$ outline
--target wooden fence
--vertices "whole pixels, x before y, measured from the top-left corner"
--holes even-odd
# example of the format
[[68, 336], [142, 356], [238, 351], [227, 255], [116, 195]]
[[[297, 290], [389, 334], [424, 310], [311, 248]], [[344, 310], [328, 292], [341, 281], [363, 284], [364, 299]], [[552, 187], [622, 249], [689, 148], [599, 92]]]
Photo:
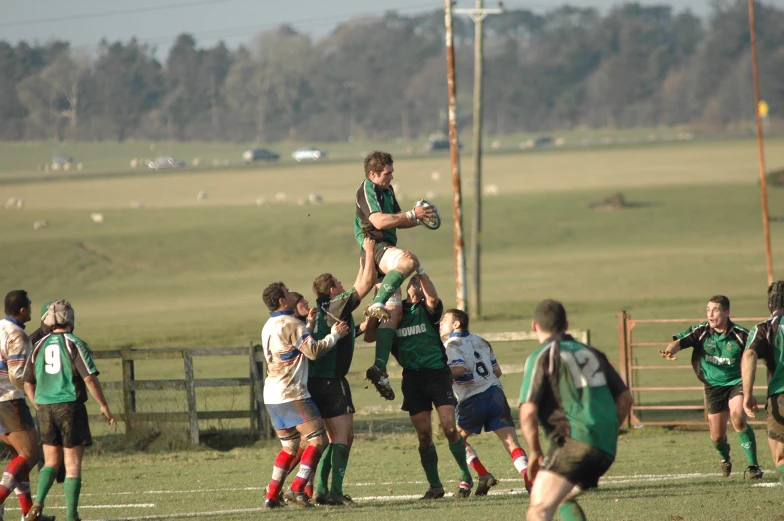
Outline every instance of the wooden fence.
[[[246, 347], [198, 348], [132, 349], [93, 351], [94, 359], [121, 359], [122, 380], [101, 382], [104, 390], [121, 391], [124, 413], [116, 415], [117, 419], [123, 421], [127, 432], [131, 432], [141, 422], [180, 422], [189, 424], [190, 440], [192, 444], [199, 444], [199, 420], [232, 419], [249, 419], [251, 436], [260, 436], [266, 439], [275, 436], [264, 405], [263, 394], [264, 379], [266, 375], [266, 365], [261, 346], [252, 344]], [[247, 410], [197, 411], [196, 388], [209, 387], [238, 387], [249, 386], [249, 406]], [[222, 378], [196, 379], [194, 373], [193, 358], [200, 356], [238, 356], [249, 357], [249, 378]], [[137, 412], [136, 391], [155, 391], [185, 390], [188, 412]], [[183, 359], [183, 379], [153, 380], [140, 380], [136, 378], [134, 361], [139, 360], [174, 360]], [[530, 341], [538, 339], [532, 331], [520, 332], [484, 333], [480, 336], [491, 342]], [[576, 330], [568, 332], [583, 343], [590, 343], [590, 330]], [[523, 364], [501, 365], [505, 373], [522, 373]], [[102, 415], [91, 415], [91, 420], [102, 421]], [[357, 347], [368, 345], [358, 343]]]
[[[181, 348], [138, 350], [129, 349], [100, 351], [93, 352], [94, 359], [122, 359], [122, 381], [102, 382], [103, 388], [122, 392], [124, 413], [115, 416], [125, 423], [126, 432], [132, 431], [137, 423], [142, 421], [155, 422], [187, 422], [189, 426], [191, 444], [199, 444], [199, 420], [224, 419], [249, 419], [251, 433], [254, 437], [260, 434], [264, 439], [272, 435], [272, 427], [263, 402], [263, 388], [266, 371], [261, 346], [250, 344], [248, 347], [202, 348]], [[249, 386], [249, 408], [244, 410], [197, 411], [196, 388], [207, 387], [235, 387], [238, 386]], [[249, 378], [224, 378], [196, 379], [194, 375], [193, 358], [200, 356], [243, 356], [249, 359]], [[136, 401], [136, 391], [154, 391], [185, 390], [188, 412], [137, 412]], [[139, 360], [171, 360], [183, 359], [184, 379], [158, 380], [136, 380], [134, 361]], [[99, 414], [96, 418], [102, 418]]]

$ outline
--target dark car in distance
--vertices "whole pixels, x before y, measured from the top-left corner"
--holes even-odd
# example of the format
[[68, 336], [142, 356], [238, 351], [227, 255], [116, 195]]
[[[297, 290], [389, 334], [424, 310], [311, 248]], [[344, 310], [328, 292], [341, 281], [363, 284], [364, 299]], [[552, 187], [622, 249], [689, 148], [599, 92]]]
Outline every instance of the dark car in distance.
[[253, 148], [244, 152], [242, 156], [244, 161], [247, 163], [252, 163], [258, 161], [274, 162], [279, 160], [280, 156], [278, 153], [266, 149], [260, 148]]

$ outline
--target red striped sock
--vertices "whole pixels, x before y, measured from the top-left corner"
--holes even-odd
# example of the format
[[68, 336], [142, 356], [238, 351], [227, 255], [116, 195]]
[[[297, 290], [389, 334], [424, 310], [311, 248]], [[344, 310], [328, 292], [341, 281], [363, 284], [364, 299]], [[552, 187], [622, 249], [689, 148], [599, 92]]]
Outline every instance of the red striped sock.
[[473, 447], [466, 443], [466, 458], [468, 463], [477, 473], [480, 478], [488, 474], [488, 472], [481, 462], [476, 451]]
[[268, 490], [266, 498], [277, 501], [284, 481], [288, 473], [288, 469], [295, 457], [284, 450], [281, 450], [275, 460], [271, 481]]
[[26, 515], [29, 511], [33, 504], [31, 495], [29, 477], [29, 471], [25, 476], [21, 477], [19, 482], [15, 490], [16, 495], [20, 505], [23, 515]]
[[303, 492], [312, 472], [317, 468], [321, 455], [321, 450], [317, 447], [313, 445], [309, 445], [305, 450], [300, 463], [300, 469], [291, 486], [293, 492]]
[[291, 473], [296, 467], [300, 463], [304, 450], [300, 447], [298, 447], [297, 451], [288, 469], [287, 468], [287, 473]]
[[5, 499], [9, 496], [11, 491], [15, 488], [18, 482], [20, 482], [22, 477], [29, 476], [30, 467], [26, 459], [22, 456], [18, 456], [13, 459], [5, 469], [0, 482], [0, 503], [4, 503]]
[[525, 451], [521, 448], [516, 448], [511, 454], [511, 458], [513, 459], [513, 463], [516, 469], [521, 475], [521, 476], [526, 477], [528, 464], [527, 457]]

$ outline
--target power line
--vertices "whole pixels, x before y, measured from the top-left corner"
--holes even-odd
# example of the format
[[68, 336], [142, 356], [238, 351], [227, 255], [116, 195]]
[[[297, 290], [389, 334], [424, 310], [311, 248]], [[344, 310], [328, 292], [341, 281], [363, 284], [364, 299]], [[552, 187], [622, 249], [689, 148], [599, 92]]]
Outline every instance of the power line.
[[199, 1], [182, 2], [177, 4], [173, 4], [143, 8], [138, 8], [103, 12], [79, 15], [32, 19], [12, 22], [6, 22], [0, 23], [0, 27], [18, 27], [22, 26], [46, 23], [77, 20], [99, 18], [122, 15], [151, 12], [175, 9], [186, 7], [193, 7], [203, 5], [217, 4], [235, 1], [233, 0], [197, 0]]

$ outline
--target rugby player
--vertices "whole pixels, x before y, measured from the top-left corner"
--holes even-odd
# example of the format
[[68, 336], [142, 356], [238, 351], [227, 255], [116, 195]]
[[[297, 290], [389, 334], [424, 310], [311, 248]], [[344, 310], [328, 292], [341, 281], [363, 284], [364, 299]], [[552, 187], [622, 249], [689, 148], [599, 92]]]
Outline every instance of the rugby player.
[[741, 359], [749, 334], [748, 330], [732, 322], [730, 318], [730, 301], [726, 296], [716, 295], [707, 302], [707, 321], [691, 327], [674, 335], [673, 340], [660, 354], [665, 360], [676, 360], [675, 354], [682, 349], [693, 347], [691, 362], [697, 376], [704, 385], [704, 393], [711, 439], [720, 459], [719, 466], [725, 478], [731, 474], [732, 465], [727, 437], [727, 423], [729, 418], [737, 435], [748, 464], [743, 476], [749, 479], [761, 479], [763, 474], [758, 464], [755, 433], [747, 422], [743, 407], [743, 389], [741, 383]]
[[[376, 273], [373, 257], [375, 241], [366, 237], [363, 242], [365, 257], [353, 286], [347, 291], [338, 279], [328, 272], [320, 275], [313, 281], [313, 290], [316, 296], [317, 312], [313, 336], [317, 340], [325, 337], [331, 326], [338, 322], [346, 322], [349, 326], [350, 334], [339, 340], [335, 347], [319, 359], [309, 362], [308, 389], [324, 420], [329, 442], [321, 461], [315, 499], [318, 504], [338, 505], [349, 504], [353, 500], [343, 492], [343, 483], [350, 451], [354, 439], [353, 418], [355, 411], [349, 384], [346, 379], [353, 357], [355, 342], [355, 327], [352, 312], [360, 306], [362, 300], [374, 288]], [[331, 486], [327, 487], [330, 472], [332, 476]]]
[[38, 462], [40, 454], [38, 436], [33, 419], [25, 399], [23, 375], [26, 361], [31, 351], [30, 339], [25, 332], [25, 324], [31, 320], [31, 302], [25, 290], [14, 290], [7, 294], [4, 301], [5, 318], [0, 321], [0, 433], [2, 441], [10, 448], [13, 458], [4, 471], [0, 486], [0, 504], [4, 504], [11, 491], [15, 490], [24, 516], [28, 513], [32, 506], [29, 475], [32, 466]]
[[271, 481], [266, 493], [265, 508], [276, 508], [282, 506], [280, 499], [281, 488], [299, 446], [301, 436], [307, 440], [308, 446], [302, 455], [299, 471], [286, 495], [288, 502], [305, 507], [313, 506], [304, 491], [311, 474], [316, 468], [325, 445], [325, 428], [319, 412], [307, 389], [308, 361], [323, 355], [335, 346], [338, 340], [347, 334], [348, 326], [342, 321], [332, 326], [331, 333], [321, 340], [316, 340], [306, 331], [304, 323], [294, 317], [295, 299], [282, 282], [269, 284], [263, 293], [263, 301], [270, 311], [270, 318], [265, 324], [261, 334], [264, 353], [268, 365], [263, 394], [265, 405], [276, 432], [283, 446], [275, 461]]
[[778, 472], [780, 482], [784, 487], [784, 324], [781, 319], [784, 315], [784, 279], [771, 284], [768, 288], [768, 307], [771, 315], [769, 319], [756, 325], [750, 335], [742, 359], [742, 376], [744, 396], [744, 411], [753, 419], [757, 408], [756, 400], [753, 394], [753, 389], [758, 358], [763, 358], [769, 374], [767, 394], [767, 428], [768, 442], [774, 463]]
[[[421, 499], [441, 499], [445, 493], [438, 471], [438, 456], [432, 438], [431, 412], [434, 404], [444, 433], [449, 443], [449, 449], [458, 465], [461, 475], [457, 493], [458, 497], [468, 497], [474, 484], [466, 460], [466, 443], [455, 425], [455, 407], [457, 403], [452, 388], [452, 375], [447, 363], [447, 358], [438, 330], [443, 310], [443, 305], [432, 282], [424, 272], [410, 278], [407, 288], [407, 297], [402, 306], [402, 318], [395, 334], [392, 353], [403, 368], [402, 390], [403, 396], [402, 410], [407, 411], [418, 436], [420, 459], [430, 487]], [[368, 325], [367, 340], [375, 331], [377, 321], [373, 318]]]
[[[537, 306], [532, 327], [541, 345], [526, 361], [520, 399], [520, 426], [529, 449], [529, 473], [534, 481], [527, 516], [527, 521], [550, 521], [557, 510], [562, 521], [585, 521], [585, 516], [575, 499], [582, 491], [597, 486], [599, 478], [608, 470], [615, 459], [619, 426], [629, 413], [633, 402], [632, 395], [603, 353], [588, 345], [580, 343], [566, 333], [568, 326], [565, 310], [560, 302], [546, 299]], [[539, 439], [538, 424], [542, 425], [551, 442], [547, 457], [543, 456]]]
[[420, 220], [432, 217], [436, 211], [431, 207], [417, 206], [406, 212], [402, 212], [391, 186], [394, 169], [392, 156], [387, 152], [374, 151], [364, 159], [365, 178], [356, 193], [356, 213], [354, 227], [356, 240], [361, 246], [365, 237], [375, 239], [374, 259], [379, 276], [383, 275], [375, 298], [365, 311], [366, 316], [382, 321], [376, 332], [376, 354], [374, 364], [365, 373], [382, 397], [388, 400], [394, 400], [394, 392], [389, 384], [386, 368], [393, 342], [396, 328], [402, 316], [400, 288], [405, 280], [420, 268], [419, 259], [412, 253], [397, 247], [397, 230], [419, 226]]
[[491, 487], [497, 485], [497, 480], [489, 473], [481, 462], [476, 451], [467, 441], [470, 435], [481, 433], [482, 429], [496, 434], [512, 458], [513, 464], [524, 480], [526, 489], [530, 492], [531, 484], [527, 474], [528, 463], [526, 453], [520, 446], [510, 408], [499, 378], [502, 372], [490, 344], [482, 338], [469, 332], [469, 317], [463, 310], [451, 309], [445, 312], [440, 324], [440, 334], [445, 346], [449, 366], [454, 380], [453, 389], [458, 401], [457, 410], [457, 429], [466, 441], [466, 462], [478, 473], [479, 477], [475, 495], [479, 496], [486, 495]]
[[78, 506], [82, 482], [81, 475], [82, 463], [85, 447], [92, 444], [92, 440], [86, 407], [87, 391], [98, 402], [101, 413], [112, 426], [116, 421], [108, 406], [98, 379], [98, 370], [94, 363], [89, 346], [73, 333], [75, 322], [74, 310], [68, 301], [58, 299], [50, 305], [43, 322], [51, 328], [51, 333], [37, 343], [25, 365], [24, 374], [24, 385], [27, 396], [37, 407], [40, 426], [40, 434], [45, 456], [45, 466], [39, 473], [38, 488], [35, 502], [26, 517], [26, 521], [36, 521], [40, 519], [45, 499], [56, 478], [58, 469], [63, 463], [67, 469], [64, 483], [67, 521], [79, 521]]

